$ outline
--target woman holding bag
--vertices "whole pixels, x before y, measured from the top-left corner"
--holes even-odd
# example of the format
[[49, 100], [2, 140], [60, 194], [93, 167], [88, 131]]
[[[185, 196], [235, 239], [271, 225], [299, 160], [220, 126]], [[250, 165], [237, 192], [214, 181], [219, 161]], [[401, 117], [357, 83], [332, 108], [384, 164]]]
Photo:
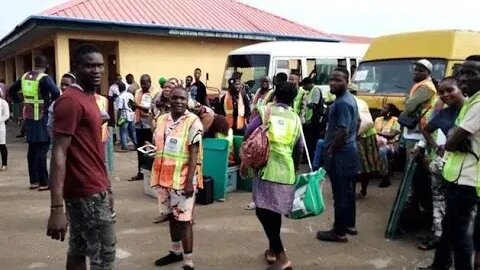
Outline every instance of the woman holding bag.
[[258, 175], [253, 181], [253, 200], [256, 205], [256, 214], [263, 227], [269, 242], [269, 247], [265, 252], [265, 258], [267, 262], [272, 265], [266, 269], [275, 270], [291, 269], [291, 264], [286, 255], [283, 244], [280, 237], [282, 219], [282, 215], [287, 215], [291, 211], [294, 197], [295, 185], [295, 173], [299, 157], [293, 157], [294, 147], [301, 147], [300, 139], [301, 129], [301, 122], [299, 118], [290, 107], [292, 104], [297, 92], [296, 86], [291, 83], [285, 82], [278, 85], [274, 93], [274, 103], [265, 107], [259, 108], [259, 116], [255, 117], [247, 127], [246, 138], [257, 128], [261, 126], [264, 121], [267, 121], [269, 128], [267, 134], [269, 145], [267, 151], [269, 151], [269, 158], [264, 168], [259, 171]]

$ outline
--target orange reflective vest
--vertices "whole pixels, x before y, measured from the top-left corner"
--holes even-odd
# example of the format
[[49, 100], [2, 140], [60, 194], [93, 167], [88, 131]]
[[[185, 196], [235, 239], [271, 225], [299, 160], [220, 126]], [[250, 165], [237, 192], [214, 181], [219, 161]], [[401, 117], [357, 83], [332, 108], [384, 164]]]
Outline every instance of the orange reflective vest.
[[[230, 92], [227, 91], [224, 101], [224, 105], [225, 117], [228, 123], [230, 128], [233, 128], [234, 122], [233, 112], [234, 113], [233, 99], [230, 93]], [[237, 107], [238, 109], [236, 125], [236, 129], [239, 130], [243, 129], [245, 126], [245, 105], [242, 94], [238, 93], [238, 101]]]
[[[95, 99], [100, 112], [107, 112], [108, 110], [108, 99], [105, 97], [101, 95], [97, 94], [95, 94]], [[103, 124], [102, 123], [101, 134], [101, 138], [103, 143], [107, 141], [108, 139], [109, 134], [108, 129], [108, 123], [107, 122]]]
[[420, 119], [420, 125], [422, 128], [426, 126], [427, 122], [427, 120], [429, 117], [431, 113], [431, 108], [435, 105], [436, 99], [436, 93], [437, 93], [435, 85], [433, 83], [430, 78], [429, 78], [425, 80], [414, 84], [410, 92], [410, 96], [413, 96], [416, 91], [421, 87], [424, 86], [428, 88], [429, 90], [433, 92], [433, 95], [431, 99], [425, 102], [423, 108], [421, 112], [424, 116]]
[[391, 130], [396, 123], [397, 125], [398, 118], [393, 116], [388, 120], [385, 120], [384, 117], [377, 117], [375, 120], [375, 129], [377, 132], [378, 133], [387, 132], [391, 132]]
[[[135, 102], [141, 106], [150, 107], [154, 97], [152, 90], [147, 91], [149, 92], [144, 92], [141, 88], [135, 91]], [[135, 123], [140, 122], [141, 117], [142, 118], [148, 118], [150, 114], [150, 112], [146, 112], [142, 110], [137, 108], [135, 111]]]
[[[167, 129], [169, 129], [168, 124], [172, 122], [170, 113], [160, 116], [157, 120], [157, 125], [154, 137], [155, 138], [156, 154], [152, 169], [150, 183], [152, 187], [159, 186], [169, 188], [176, 190], [183, 190], [187, 181], [189, 158], [189, 146], [188, 135], [190, 129], [198, 117], [192, 113], [188, 112], [179, 119], [179, 124], [177, 125], [166, 134]], [[197, 167], [195, 175], [196, 179], [196, 184], [198, 188], [203, 188], [202, 165], [202, 147], [201, 140], [197, 160]]]

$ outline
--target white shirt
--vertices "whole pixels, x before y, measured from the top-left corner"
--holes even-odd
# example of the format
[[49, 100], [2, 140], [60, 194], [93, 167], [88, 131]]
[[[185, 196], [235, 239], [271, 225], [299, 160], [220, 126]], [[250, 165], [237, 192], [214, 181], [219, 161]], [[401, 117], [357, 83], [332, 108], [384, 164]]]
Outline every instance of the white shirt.
[[134, 97], [130, 92], [126, 91], [125, 91], [121, 93], [117, 99], [118, 101], [118, 108], [121, 116], [126, 118], [125, 119], [129, 122], [133, 122], [134, 120], [134, 112], [130, 106], [128, 105], [130, 101], [134, 101]]
[[[473, 152], [479, 157], [480, 153], [480, 103], [475, 103], [468, 111], [459, 127], [472, 134], [466, 138], [471, 141], [472, 152]], [[472, 154], [468, 154], [461, 170], [460, 175], [458, 182], [459, 185], [473, 186], [474, 188], [477, 184], [477, 177], [479, 177], [479, 167], [480, 165]]]
[[[113, 97], [115, 95], [120, 96], [119, 88], [117, 84], [115, 83], [110, 86], [108, 94], [109, 97]], [[114, 110], [118, 110], [119, 106], [119, 101], [118, 97], [114, 99], [113, 104]]]

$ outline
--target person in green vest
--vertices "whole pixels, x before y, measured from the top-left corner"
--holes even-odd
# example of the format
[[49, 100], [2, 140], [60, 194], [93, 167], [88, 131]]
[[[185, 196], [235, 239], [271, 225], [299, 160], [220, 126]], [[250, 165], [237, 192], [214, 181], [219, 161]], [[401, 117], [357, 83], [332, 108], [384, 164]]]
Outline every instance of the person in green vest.
[[282, 215], [286, 215], [290, 212], [293, 203], [295, 187], [295, 173], [298, 162], [298, 157], [294, 157], [293, 152], [294, 148], [302, 147], [299, 141], [301, 130], [301, 123], [299, 117], [292, 111], [291, 106], [296, 95], [297, 90], [295, 85], [291, 83], [285, 82], [277, 86], [274, 94], [275, 102], [266, 106], [259, 110], [259, 115], [248, 126], [245, 134], [246, 138], [258, 127], [265, 121], [269, 121], [270, 127], [268, 131], [269, 144], [269, 158], [265, 167], [259, 172], [258, 177], [254, 178], [252, 185], [253, 189], [253, 200], [256, 206], [256, 214], [265, 231], [266, 235], [269, 240], [269, 248], [264, 252], [266, 262], [273, 265], [266, 269], [272, 270], [281, 269], [286, 269], [291, 267], [291, 263], [287, 257], [280, 235], [282, 219]]
[[302, 87], [299, 89], [303, 89], [304, 93], [303, 104], [304, 117], [303, 128], [305, 132], [306, 141], [310, 157], [313, 158], [317, 142], [322, 132], [321, 127], [321, 123], [323, 119], [324, 112], [324, 108], [322, 98], [322, 94], [320, 88], [314, 84], [314, 82], [312, 78], [307, 77], [302, 80]]
[[60, 91], [46, 71], [49, 66], [47, 58], [43, 54], [35, 57], [33, 70], [26, 73], [18, 80], [13, 84], [9, 91], [11, 97], [14, 103], [20, 103], [23, 97], [24, 108], [23, 111], [23, 119], [25, 120], [26, 134], [28, 145], [28, 151], [27, 155], [29, 176], [30, 180], [30, 189], [37, 189], [41, 191], [49, 190], [49, 180], [47, 166], [47, 154], [50, 143], [50, 138], [47, 125], [48, 117], [48, 108], [53, 101], [59, 97]]
[[272, 101], [273, 96], [273, 92], [274, 92], [270, 84], [270, 78], [267, 76], [265, 76], [261, 78], [260, 83], [261, 83], [260, 87], [256, 92], [252, 100], [251, 106], [252, 110], [252, 113], [251, 118], [255, 116], [257, 107], [259, 107], [263, 106]]
[[[444, 166], [442, 175], [446, 181], [446, 192], [447, 196], [446, 211], [442, 226], [443, 231], [435, 253], [433, 265], [419, 269], [449, 269], [452, 263], [451, 255], [453, 250], [455, 269], [473, 270], [472, 257], [473, 253], [472, 236], [469, 232], [470, 225], [473, 220], [473, 212], [479, 203], [480, 187], [480, 165], [479, 161], [480, 147], [480, 55], [468, 57], [461, 67], [458, 78], [458, 84], [463, 93], [470, 97], [464, 103], [455, 121], [455, 126], [448, 132], [445, 147], [446, 152], [445, 157], [446, 161]], [[480, 250], [480, 231], [476, 228], [473, 237], [473, 242], [476, 250]]]

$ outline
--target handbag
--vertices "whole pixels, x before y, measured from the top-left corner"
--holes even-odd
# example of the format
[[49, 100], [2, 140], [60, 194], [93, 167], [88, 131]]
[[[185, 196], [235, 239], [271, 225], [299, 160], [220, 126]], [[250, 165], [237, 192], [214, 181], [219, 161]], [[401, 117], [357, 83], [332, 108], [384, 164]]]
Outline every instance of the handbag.
[[[428, 109], [420, 115], [419, 116], [410, 114], [405, 111], [404, 111], [399, 115], [398, 119], [398, 123], [402, 126], [406, 127], [409, 129], [413, 129], [417, 127], [420, 122], [421, 118], [430, 110]], [[417, 111], [419, 107], [423, 105], [424, 104], [420, 104], [415, 111]]]
[[271, 110], [269, 105], [266, 110], [266, 114], [265, 119], [262, 124], [253, 131], [253, 132], [243, 143], [240, 150], [241, 166], [243, 170], [250, 168], [257, 169], [263, 168], [266, 164], [268, 160], [269, 154], [269, 141], [268, 137], [269, 121]]
[[309, 165], [310, 172], [298, 175], [296, 181], [294, 198], [292, 208], [287, 218], [296, 219], [301, 219], [321, 215], [325, 210], [325, 205], [322, 187], [326, 177], [326, 171], [322, 168], [316, 171], [313, 170], [303, 130], [301, 128], [301, 137], [305, 148], [307, 160]]

